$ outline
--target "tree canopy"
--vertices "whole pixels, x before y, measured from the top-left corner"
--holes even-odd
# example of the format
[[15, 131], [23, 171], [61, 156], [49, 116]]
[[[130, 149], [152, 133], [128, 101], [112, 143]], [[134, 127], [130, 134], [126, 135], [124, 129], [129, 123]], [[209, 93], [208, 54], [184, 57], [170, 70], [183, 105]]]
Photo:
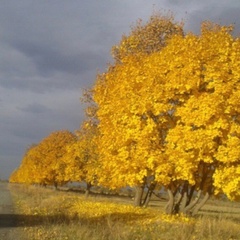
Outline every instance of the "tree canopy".
[[[147, 55], [142, 50], [138, 54], [129, 55], [124, 58], [124, 62], [118, 63], [111, 67], [103, 75], [99, 76], [94, 89], [94, 99], [98, 105], [97, 115], [100, 122], [99, 127], [101, 135], [100, 148], [100, 160], [107, 175], [102, 178], [102, 183], [114, 188], [130, 185], [134, 186], [144, 184], [147, 178], [152, 176], [155, 182], [163, 186], [169, 191], [170, 197], [174, 197], [176, 193], [180, 193], [180, 200], [185, 195], [192, 197], [191, 192], [194, 190], [207, 195], [223, 192], [232, 200], [238, 199], [240, 195], [239, 167], [240, 159], [239, 131], [240, 61], [240, 40], [231, 35], [232, 27], [221, 26], [207, 22], [203, 22], [200, 36], [192, 33], [184, 34], [173, 34], [164, 47]], [[171, 205], [169, 212], [179, 207]], [[227, 184], [224, 182], [229, 179]]]
[[61, 185], [66, 182], [65, 179], [65, 169], [66, 165], [63, 160], [65, 155], [67, 151], [66, 149], [67, 145], [73, 144], [76, 140], [76, 136], [72, 133], [66, 130], [59, 131], [53, 132], [39, 143], [27, 150], [24, 156], [21, 164], [19, 168], [11, 176], [9, 181], [13, 182], [36, 183], [46, 185]]

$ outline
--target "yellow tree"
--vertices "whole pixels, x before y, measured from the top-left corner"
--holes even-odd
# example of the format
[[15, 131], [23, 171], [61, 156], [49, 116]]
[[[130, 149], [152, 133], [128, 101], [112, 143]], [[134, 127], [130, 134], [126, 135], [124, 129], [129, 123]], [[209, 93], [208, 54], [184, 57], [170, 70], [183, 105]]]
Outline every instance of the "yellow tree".
[[40, 183], [48, 185], [53, 185], [56, 187], [65, 183], [66, 183], [65, 178], [65, 171], [66, 165], [63, 159], [67, 151], [67, 146], [76, 143], [76, 136], [72, 133], [66, 130], [59, 131], [53, 132], [48, 136], [41, 141], [38, 145], [36, 154], [41, 160], [41, 164], [38, 170], [42, 172], [42, 173], [39, 179]]
[[[162, 111], [166, 113], [163, 118], [169, 119], [168, 109], [173, 107], [166, 102], [169, 106], [157, 100], [161, 92], [161, 82], [157, 83], [154, 74], [158, 67], [154, 69], [146, 62], [142, 60], [165, 47], [170, 38], [174, 36], [183, 36], [182, 23], [175, 23], [172, 14], [164, 16], [158, 13], [152, 16], [148, 22], [144, 24], [140, 21], [133, 27], [129, 36], [124, 36], [118, 46], [114, 46], [112, 51], [114, 59], [116, 60], [115, 65], [109, 67], [108, 72], [98, 76], [97, 83], [94, 89], [94, 98], [99, 107], [97, 116], [100, 120], [101, 144], [100, 150], [102, 159], [106, 159], [104, 171], [107, 173], [99, 176], [101, 183], [117, 187], [126, 185], [136, 186], [136, 191], [135, 204], [139, 206], [144, 186], [148, 177], [152, 177], [151, 167], [146, 165], [147, 159], [155, 159], [156, 151], [160, 151], [161, 147], [159, 143], [164, 141], [166, 124], [164, 120], [157, 124], [152, 108], [154, 103], [156, 108], [162, 108]], [[120, 172], [112, 178], [110, 173], [114, 172], [115, 170]], [[159, 88], [154, 85], [159, 83]], [[148, 76], [152, 73], [152, 77]]]
[[66, 161], [67, 166], [65, 170], [65, 176], [66, 180], [73, 181], [85, 181], [87, 186], [86, 189], [86, 197], [89, 193], [92, 185], [97, 183], [97, 172], [99, 167], [98, 160], [98, 141], [99, 137], [97, 125], [98, 125], [98, 120], [96, 115], [97, 107], [92, 97], [92, 89], [85, 89], [81, 98], [82, 103], [86, 104], [85, 111], [85, 119], [82, 123], [79, 130], [75, 132], [77, 136], [77, 141], [73, 144], [68, 147], [66, 156], [64, 158], [65, 163]]
[[[166, 208], [167, 213], [188, 212], [196, 212], [214, 191], [214, 186], [230, 196], [230, 191], [236, 198], [239, 194], [239, 178], [234, 178], [231, 186], [223, 188], [224, 177], [219, 177], [224, 168], [230, 169], [228, 175], [234, 172], [239, 177], [239, 163], [238, 150], [232, 151], [226, 158], [222, 157], [239, 139], [239, 100], [239, 78], [240, 74], [239, 61], [239, 39], [231, 36], [231, 28], [203, 22], [201, 35], [197, 36], [189, 33], [185, 36], [178, 34], [169, 39], [166, 46], [159, 51], [148, 54], [139, 52], [137, 56], [131, 55], [124, 57], [124, 62], [111, 67], [108, 71], [98, 78], [94, 90], [94, 98], [98, 106], [99, 129], [101, 134], [101, 140], [99, 144], [100, 160], [106, 175], [99, 179], [101, 183], [113, 188], [125, 186], [143, 186], [148, 176], [153, 176], [152, 181], [164, 186], [169, 194], [169, 202]], [[206, 196], [199, 204], [199, 199], [202, 194]], [[197, 191], [197, 197], [193, 200], [193, 196]], [[234, 154], [234, 159], [230, 160]]]
[[98, 137], [98, 132], [97, 125], [93, 124], [93, 122], [89, 121], [84, 121], [81, 126], [80, 130], [76, 132], [78, 139], [74, 144], [69, 145], [67, 149], [67, 153], [63, 159], [66, 164], [65, 175], [65, 181], [75, 181], [79, 182], [84, 181], [87, 185], [86, 191], [86, 195], [88, 195], [91, 187], [94, 184], [96, 184], [97, 178], [96, 179], [98, 167], [98, 143], [97, 145]]
[[53, 132], [45, 138], [38, 144], [30, 148], [26, 153], [23, 158], [20, 167], [12, 174], [14, 175], [10, 177], [10, 181], [26, 183], [35, 183], [43, 185], [54, 185], [57, 189], [57, 186], [66, 183], [65, 176], [65, 172], [66, 164], [63, 160], [65, 155], [67, 151], [67, 146], [76, 143], [76, 136], [72, 133], [66, 130], [59, 131]]
[[37, 146], [38, 145], [34, 144], [27, 149], [23, 157], [22, 161], [20, 165], [11, 175], [9, 180], [11, 181], [9, 182], [25, 183], [30, 184], [34, 183], [38, 183], [38, 180], [41, 175], [41, 172], [39, 171], [39, 167], [41, 164], [41, 159], [37, 158], [36, 152], [37, 150]]
[[[229, 158], [223, 157], [223, 152], [227, 149], [232, 153], [231, 147], [226, 147], [230, 139], [239, 140], [239, 123], [237, 119], [239, 114], [239, 103], [235, 104], [239, 94], [239, 69], [240, 63], [239, 40], [231, 35], [232, 27], [219, 26], [211, 23], [206, 22], [202, 24], [202, 31], [200, 36], [194, 36], [190, 34], [181, 39], [177, 38], [173, 39], [166, 49], [166, 55], [163, 57], [171, 61], [171, 68], [167, 75], [168, 86], [175, 92], [175, 99], [176, 109], [174, 114], [178, 120], [174, 128], [169, 129], [166, 139], [166, 153], [168, 161], [173, 168], [172, 173], [172, 180], [168, 188], [169, 195], [171, 200], [168, 206], [170, 213], [174, 211], [178, 212], [181, 204], [182, 211], [196, 213], [214, 191], [217, 184], [217, 177], [221, 170], [223, 161], [227, 161], [225, 168], [231, 173], [230, 169], [239, 164], [239, 148], [234, 150], [234, 153]], [[229, 185], [228, 189], [236, 198], [240, 193], [238, 188], [234, 193]], [[175, 203], [172, 201], [176, 191], [180, 192], [178, 198]], [[190, 204], [194, 191], [198, 193], [197, 198]], [[235, 174], [235, 188], [239, 183], [239, 175]], [[226, 185], [220, 190], [227, 194]], [[199, 199], [203, 193], [205, 196], [199, 204]], [[176, 57], [170, 57], [174, 52]], [[180, 46], [177, 47], [180, 41]]]
[[19, 175], [18, 168], [14, 170], [11, 174], [9, 178], [9, 182], [12, 183], [19, 183]]

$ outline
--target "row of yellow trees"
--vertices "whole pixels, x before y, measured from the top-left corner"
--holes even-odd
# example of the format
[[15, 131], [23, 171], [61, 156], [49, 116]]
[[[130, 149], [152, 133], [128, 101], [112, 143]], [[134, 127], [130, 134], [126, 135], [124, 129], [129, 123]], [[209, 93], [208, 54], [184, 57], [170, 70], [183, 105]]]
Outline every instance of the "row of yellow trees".
[[[71, 180], [84, 180], [89, 183], [102, 185], [112, 189], [128, 186], [136, 187], [135, 205], [143, 205], [147, 203], [154, 189], [164, 187], [169, 194], [169, 201], [166, 207], [166, 213], [196, 213], [210, 196], [225, 193], [230, 200], [240, 200], [240, 39], [232, 34], [233, 26], [221, 26], [207, 22], [202, 23], [200, 34], [184, 33], [182, 23], [175, 22], [172, 15], [164, 16], [157, 13], [152, 15], [147, 24], [139, 21], [128, 36], [123, 36], [120, 44], [112, 48], [114, 61], [109, 67], [106, 72], [97, 76], [97, 80], [91, 91], [86, 94], [85, 100], [91, 103], [87, 110], [88, 120], [84, 122], [76, 137], [64, 131], [64, 138], [68, 143], [64, 153], [58, 153], [65, 141], [60, 139], [60, 133], [53, 133], [51, 137], [59, 139], [59, 146], [53, 144], [44, 151], [40, 148], [41, 143], [29, 149], [24, 158], [20, 167], [11, 177], [11, 181], [19, 181], [25, 177], [39, 181], [44, 178], [45, 183], [64, 182]], [[50, 136], [42, 142], [53, 142]], [[54, 166], [44, 164], [47, 161], [54, 162]], [[40, 156], [33, 151], [42, 152]], [[33, 165], [32, 158], [37, 158]], [[142, 195], [147, 187], [147, 194]], [[38, 169], [39, 164], [44, 167]]]
[[[83, 181], [87, 182], [89, 188], [95, 180], [95, 173], [97, 169], [96, 165], [97, 157], [94, 138], [95, 138], [94, 132], [97, 127], [88, 126], [89, 123], [84, 123], [81, 130], [74, 134], [66, 130], [64, 130], [53, 132], [39, 143], [31, 146], [27, 150], [18, 169], [13, 172], [10, 177], [10, 182], [20, 183], [37, 184], [45, 186], [48, 185], [52, 185], [56, 188], [70, 182], [79, 182]], [[87, 130], [91, 128], [91, 132]]]

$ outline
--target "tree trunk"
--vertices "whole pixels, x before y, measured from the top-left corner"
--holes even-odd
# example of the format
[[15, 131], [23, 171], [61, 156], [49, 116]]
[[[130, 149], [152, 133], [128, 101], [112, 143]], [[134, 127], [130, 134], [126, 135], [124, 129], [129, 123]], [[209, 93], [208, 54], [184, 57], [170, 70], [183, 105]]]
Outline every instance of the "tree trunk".
[[187, 197], [187, 201], [186, 205], [189, 205], [192, 199], [194, 191], [195, 191], [195, 185], [190, 188], [190, 192]]
[[166, 215], [167, 214], [172, 214], [173, 212], [174, 200], [174, 196], [172, 191], [168, 189], [167, 192], [168, 192], [169, 200], [165, 208]]
[[150, 200], [153, 192], [154, 191], [149, 189], [146, 195], [143, 203], [142, 203], [144, 207], [147, 207], [150, 201]]
[[194, 208], [197, 203], [199, 202], [202, 192], [200, 189], [197, 195], [195, 200], [190, 203], [189, 202], [189, 206], [188, 204], [183, 210], [184, 215], [185, 214], [189, 214], [192, 208]]
[[184, 192], [182, 200], [180, 207], [180, 212], [184, 212], [183, 211], [185, 208], [187, 204], [188, 199], [187, 194], [187, 192]]
[[192, 215], [196, 215], [201, 208], [202, 208], [209, 198], [210, 196], [211, 195], [207, 192], [201, 202], [197, 205], [195, 207], [193, 210]]
[[148, 189], [147, 193], [144, 200], [142, 204], [144, 207], [147, 207], [149, 203], [154, 190], [156, 186], [156, 183], [152, 183], [152, 185], [151, 183]]
[[55, 181], [54, 184], [54, 190], [58, 190], [58, 185]]
[[85, 183], [87, 184], [85, 194], [85, 198], [89, 198], [88, 197], [90, 193], [90, 189], [92, 185], [90, 184], [92, 183]]
[[174, 203], [173, 209], [173, 213], [176, 214], [178, 214], [180, 210], [180, 205], [182, 201], [183, 197], [183, 194], [185, 193], [179, 193], [178, 198], [176, 202], [177, 203]]
[[134, 205], [135, 206], [142, 206], [142, 198], [144, 189], [143, 186], [136, 186], [135, 189]]

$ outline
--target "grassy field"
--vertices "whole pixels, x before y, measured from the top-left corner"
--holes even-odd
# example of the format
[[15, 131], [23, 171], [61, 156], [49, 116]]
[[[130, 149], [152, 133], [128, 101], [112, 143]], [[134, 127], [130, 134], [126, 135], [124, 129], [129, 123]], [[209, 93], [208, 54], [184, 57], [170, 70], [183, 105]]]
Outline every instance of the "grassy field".
[[149, 208], [136, 208], [131, 205], [132, 203], [130, 198], [124, 198], [108, 196], [93, 195], [86, 199], [83, 194], [63, 191], [56, 191], [49, 189], [31, 186], [15, 185], [10, 185], [11, 192], [13, 196], [20, 226], [23, 230], [22, 234], [19, 239], [26, 239], [43, 240], [47, 239], [66, 240], [121, 240], [119, 239], [140, 240], [203, 240], [207, 239], [230, 240], [240, 239], [240, 204], [217, 200], [210, 200], [196, 218], [190, 218], [183, 216], [168, 216], [163, 213], [164, 201], [153, 201]]

